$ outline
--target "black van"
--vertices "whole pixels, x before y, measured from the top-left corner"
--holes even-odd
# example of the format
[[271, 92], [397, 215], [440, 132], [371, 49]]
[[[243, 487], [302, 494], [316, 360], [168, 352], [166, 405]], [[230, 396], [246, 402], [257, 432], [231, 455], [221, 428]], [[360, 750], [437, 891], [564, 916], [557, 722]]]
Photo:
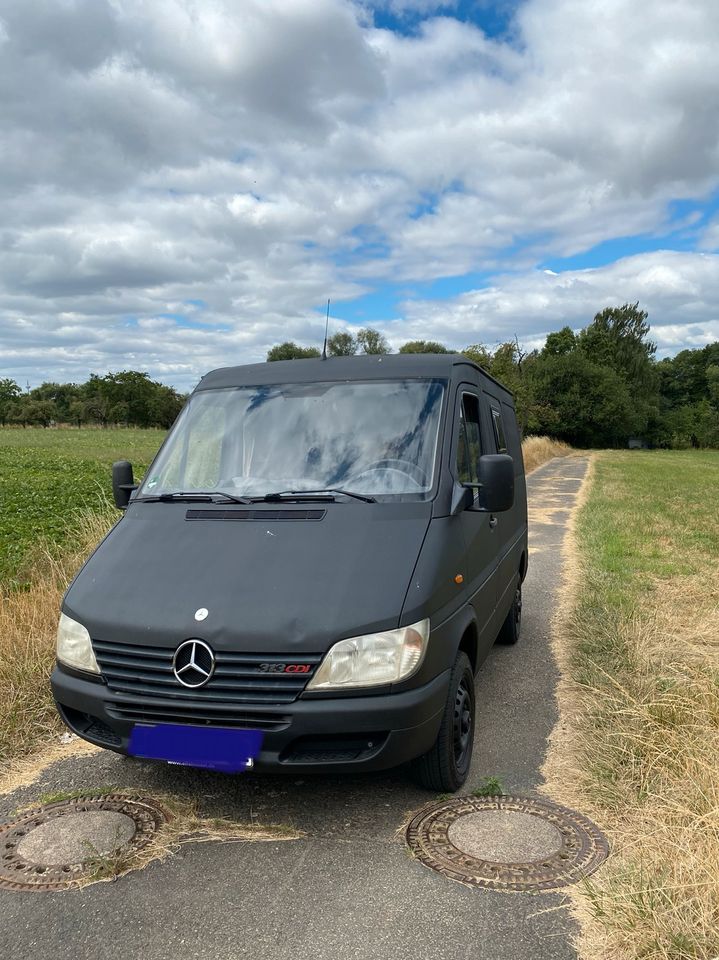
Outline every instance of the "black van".
[[127, 460], [113, 466], [115, 503], [126, 512], [74, 579], [62, 604], [52, 688], [60, 715], [72, 731], [97, 745], [131, 755], [234, 772], [251, 768], [302, 772], [319, 768], [341, 772], [385, 769], [410, 761], [420, 781], [433, 790], [457, 790], [469, 773], [475, 721], [475, 674], [495, 640], [516, 643], [521, 621], [521, 586], [527, 570], [527, 521], [524, 470], [512, 395], [477, 366], [460, 355], [395, 355], [285, 361], [214, 370], [200, 381], [138, 488]]

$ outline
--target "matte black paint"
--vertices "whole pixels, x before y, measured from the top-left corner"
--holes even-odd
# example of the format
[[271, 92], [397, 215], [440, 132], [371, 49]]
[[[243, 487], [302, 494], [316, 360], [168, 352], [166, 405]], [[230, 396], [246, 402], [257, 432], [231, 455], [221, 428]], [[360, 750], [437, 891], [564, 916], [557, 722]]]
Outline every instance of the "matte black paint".
[[[432, 631], [426, 656], [417, 673], [399, 685], [343, 694], [304, 692], [292, 703], [273, 706], [250, 704], [241, 711], [255, 718], [280, 714], [288, 720], [267, 733], [257, 766], [284, 767], [299, 738], [370, 736], [372, 744], [354, 760], [337, 759], [333, 769], [383, 769], [424, 753], [436, 739], [451, 667], [461, 644], [477, 669], [489, 650], [510, 607], [518, 579], [527, 571], [526, 491], [521, 451], [511, 394], [467, 359], [450, 355], [399, 355], [277, 362], [216, 370], [204, 377], [196, 390], [277, 383], [431, 377], [447, 380], [440, 428], [437, 479], [431, 499], [383, 501], [371, 504], [354, 501], [322, 502], [320, 519], [302, 519], [304, 504], [231, 505], [130, 501], [125, 514], [75, 578], [64, 599], [63, 611], [86, 626], [94, 640], [172, 649], [191, 636], [205, 640], [215, 651], [266, 654], [301, 663], [302, 654], [323, 654], [338, 640], [431, 618]], [[469, 390], [480, 398], [482, 454], [497, 454], [491, 408], [501, 412], [508, 448], [515, 464], [515, 494], [512, 508], [495, 516], [473, 507], [451, 514], [460, 493], [454, 471], [460, 394]], [[125, 752], [133, 724], [112, 715], [117, 698], [101, 680], [56, 666], [52, 676], [53, 693], [66, 723], [86, 738]], [[77, 720], [85, 714], [112, 729], [114, 736], [104, 740]], [[218, 511], [230, 514], [252, 513], [251, 523], [217, 519]], [[198, 623], [193, 614], [203, 606], [210, 614]], [[214, 522], [199, 522], [205, 509]], [[180, 694], [169, 687], [165, 701]], [[144, 704], [136, 696], [132, 704], [139, 710]]]

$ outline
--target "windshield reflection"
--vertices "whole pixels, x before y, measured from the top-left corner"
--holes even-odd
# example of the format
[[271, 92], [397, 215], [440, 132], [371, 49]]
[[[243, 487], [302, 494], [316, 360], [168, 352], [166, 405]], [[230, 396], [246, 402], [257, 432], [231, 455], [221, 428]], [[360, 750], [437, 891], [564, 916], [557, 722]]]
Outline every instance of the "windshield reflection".
[[432, 490], [439, 421], [444, 388], [442, 380], [402, 380], [394, 381], [340, 382], [248, 387], [202, 391], [193, 395], [142, 485], [138, 495], [153, 495], [174, 491], [225, 490], [233, 495], [259, 497], [279, 491], [341, 488], [368, 495], [425, 497]]

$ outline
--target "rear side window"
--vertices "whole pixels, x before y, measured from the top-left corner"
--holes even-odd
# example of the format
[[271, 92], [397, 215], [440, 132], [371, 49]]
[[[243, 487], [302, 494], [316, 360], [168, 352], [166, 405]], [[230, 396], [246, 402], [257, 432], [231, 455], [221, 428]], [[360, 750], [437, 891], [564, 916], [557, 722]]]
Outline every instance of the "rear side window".
[[507, 446], [503, 422], [501, 413], [492, 407], [492, 416], [497, 449], [501, 453], [507, 453]]
[[471, 394], [465, 393], [462, 397], [458, 438], [457, 457], [457, 477], [460, 483], [478, 483], [477, 467], [481, 451], [479, 416], [479, 402], [477, 397]]

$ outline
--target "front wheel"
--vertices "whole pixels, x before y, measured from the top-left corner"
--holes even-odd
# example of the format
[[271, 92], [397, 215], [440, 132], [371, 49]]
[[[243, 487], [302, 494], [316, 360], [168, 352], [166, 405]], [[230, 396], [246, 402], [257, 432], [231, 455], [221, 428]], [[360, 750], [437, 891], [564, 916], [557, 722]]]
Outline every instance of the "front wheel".
[[454, 792], [462, 786], [468, 775], [472, 756], [475, 722], [475, 698], [474, 677], [469, 659], [461, 650], [457, 656], [451, 674], [448, 695], [437, 740], [427, 753], [413, 761], [414, 777], [426, 788], [438, 792]]

